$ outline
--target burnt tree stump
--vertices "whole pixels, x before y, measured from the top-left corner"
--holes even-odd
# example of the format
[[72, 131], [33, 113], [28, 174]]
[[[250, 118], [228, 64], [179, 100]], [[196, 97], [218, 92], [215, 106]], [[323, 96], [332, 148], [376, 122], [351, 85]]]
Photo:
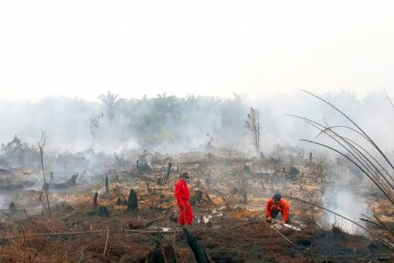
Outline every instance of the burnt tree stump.
[[105, 183], [105, 187], [107, 194], [109, 191], [109, 186], [108, 177], [106, 173]]
[[167, 183], [169, 180], [171, 174], [172, 164], [173, 166], [172, 162], [169, 162], [168, 164], [167, 171], [164, 181], [164, 183]]
[[97, 191], [94, 195], [93, 200], [93, 207], [96, 208], [98, 207], [98, 194]]
[[138, 204], [137, 193], [133, 190], [135, 189], [131, 189], [130, 192], [128, 199], [128, 206], [126, 211], [131, 213], [137, 211], [138, 209]]
[[247, 193], [246, 190], [243, 194], [243, 202], [244, 204], [248, 204], [248, 200]]
[[16, 206], [15, 206], [14, 202], [11, 201], [9, 205], [9, 210], [13, 211], [17, 210]]

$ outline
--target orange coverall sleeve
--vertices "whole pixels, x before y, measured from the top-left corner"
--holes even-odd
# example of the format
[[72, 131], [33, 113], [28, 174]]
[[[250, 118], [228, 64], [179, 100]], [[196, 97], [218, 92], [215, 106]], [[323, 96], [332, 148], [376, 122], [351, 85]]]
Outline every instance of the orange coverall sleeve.
[[283, 221], [287, 221], [289, 217], [289, 210], [290, 206], [288, 202], [286, 201], [283, 206], [282, 215], [283, 215], [282, 218]]
[[186, 202], [184, 202], [182, 197], [183, 193], [183, 185], [182, 185], [178, 183], [175, 188], [175, 196], [177, 200], [179, 205], [182, 205]]
[[267, 218], [270, 217], [272, 217], [271, 213], [271, 209], [273, 202], [272, 198], [271, 198], [267, 201], [266, 208], [266, 214]]

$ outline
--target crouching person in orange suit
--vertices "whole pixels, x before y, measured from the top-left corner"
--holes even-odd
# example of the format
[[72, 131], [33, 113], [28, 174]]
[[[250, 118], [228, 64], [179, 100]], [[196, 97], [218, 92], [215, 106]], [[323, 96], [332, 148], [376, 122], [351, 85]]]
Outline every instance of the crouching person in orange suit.
[[288, 201], [282, 198], [280, 194], [275, 194], [274, 196], [267, 201], [266, 210], [266, 215], [267, 219], [266, 220], [267, 222], [271, 222], [274, 217], [275, 219], [280, 212], [282, 215], [282, 220], [279, 224], [290, 224], [291, 222], [289, 216], [289, 212], [290, 206]]
[[184, 172], [179, 176], [179, 180], [175, 186], [175, 195], [179, 209], [179, 215], [180, 213], [178, 220], [179, 225], [183, 226], [184, 225], [192, 225], [193, 219], [193, 213], [192, 208], [189, 201], [190, 201], [190, 195], [189, 190], [187, 184], [189, 181], [190, 177], [188, 172]]

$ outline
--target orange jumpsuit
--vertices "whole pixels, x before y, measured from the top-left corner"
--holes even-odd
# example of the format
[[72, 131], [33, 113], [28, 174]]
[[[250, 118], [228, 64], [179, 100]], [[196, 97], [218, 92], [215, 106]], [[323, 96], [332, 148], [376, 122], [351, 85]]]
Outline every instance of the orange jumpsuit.
[[190, 199], [190, 195], [188, 187], [186, 183], [183, 179], [180, 179], [175, 186], [175, 198], [176, 196], [178, 206], [180, 210], [180, 214], [178, 219], [178, 223], [181, 225], [188, 224], [192, 224], [193, 219], [193, 215], [192, 208], [189, 201]]
[[290, 206], [288, 201], [281, 198], [277, 204], [274, 203], [273, 198], [271, 198], [267, 201], [266, 210], [266, 216], [268, 217], [275, 218], [280, 211], [282, 214], [282, 221], [289, 222], [289, 210]]

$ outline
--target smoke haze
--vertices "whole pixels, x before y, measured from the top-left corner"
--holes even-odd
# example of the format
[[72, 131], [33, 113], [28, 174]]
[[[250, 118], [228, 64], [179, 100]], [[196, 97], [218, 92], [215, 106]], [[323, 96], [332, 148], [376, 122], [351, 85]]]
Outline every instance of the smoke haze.
[[[243, 125], [250, 107], [258, 108], [262, 125], [261, 150], [266, 153], [276, 144], [308, 147], [312, 146], [298, 140], [301, 138], [314, 139], [320, 132], [302, 120], [283, 115], [290, 114], [302, 116], [323, 124], [334, 125], [350, 125], [347, 120], [328, 106], [317, 99], [301, 92], [297, 95], [291, 96], [252, 98], [236, 95], [231, 99], [225, 99], [210, 97], [191, 96], [184, 98], [163, 94], [153, 98], [131, 99], [118, 96], [113, 104], [95, 103], [82, 100], [57, 97], [46, 98], [36, 103], [0, 101], [0, 111], [6, 113], [0, 115], [2, 125], [1, 142], [7, 143], [16, 135], [24, 141], [36, 145], [41, 135], [41, 129], [48, 133], [47, 150], [76, 152], [86, 150], [90, 148], [109, 153], [117, 152], [126, 147], [134, 148], [143, 147], [166, 152], [174, 152], [197, 148], [206, 143], [208, 132], [213, 138], [213, 145], [217, 147], [237, 147], [244, 150], [246, 145], [251, 146], [249, 138], [245, 134]], [[322, 97], [335, 105], [355, 121], [380, 145], [384, 145], [384, 150], [391, 150], [393, 143], [391, 134], [394, 124], [390, 121], [394, 112], [384, 92], [372, 92], [359, 101], [353, 93], [344, 91], [334, 94], [321, 94]]]

